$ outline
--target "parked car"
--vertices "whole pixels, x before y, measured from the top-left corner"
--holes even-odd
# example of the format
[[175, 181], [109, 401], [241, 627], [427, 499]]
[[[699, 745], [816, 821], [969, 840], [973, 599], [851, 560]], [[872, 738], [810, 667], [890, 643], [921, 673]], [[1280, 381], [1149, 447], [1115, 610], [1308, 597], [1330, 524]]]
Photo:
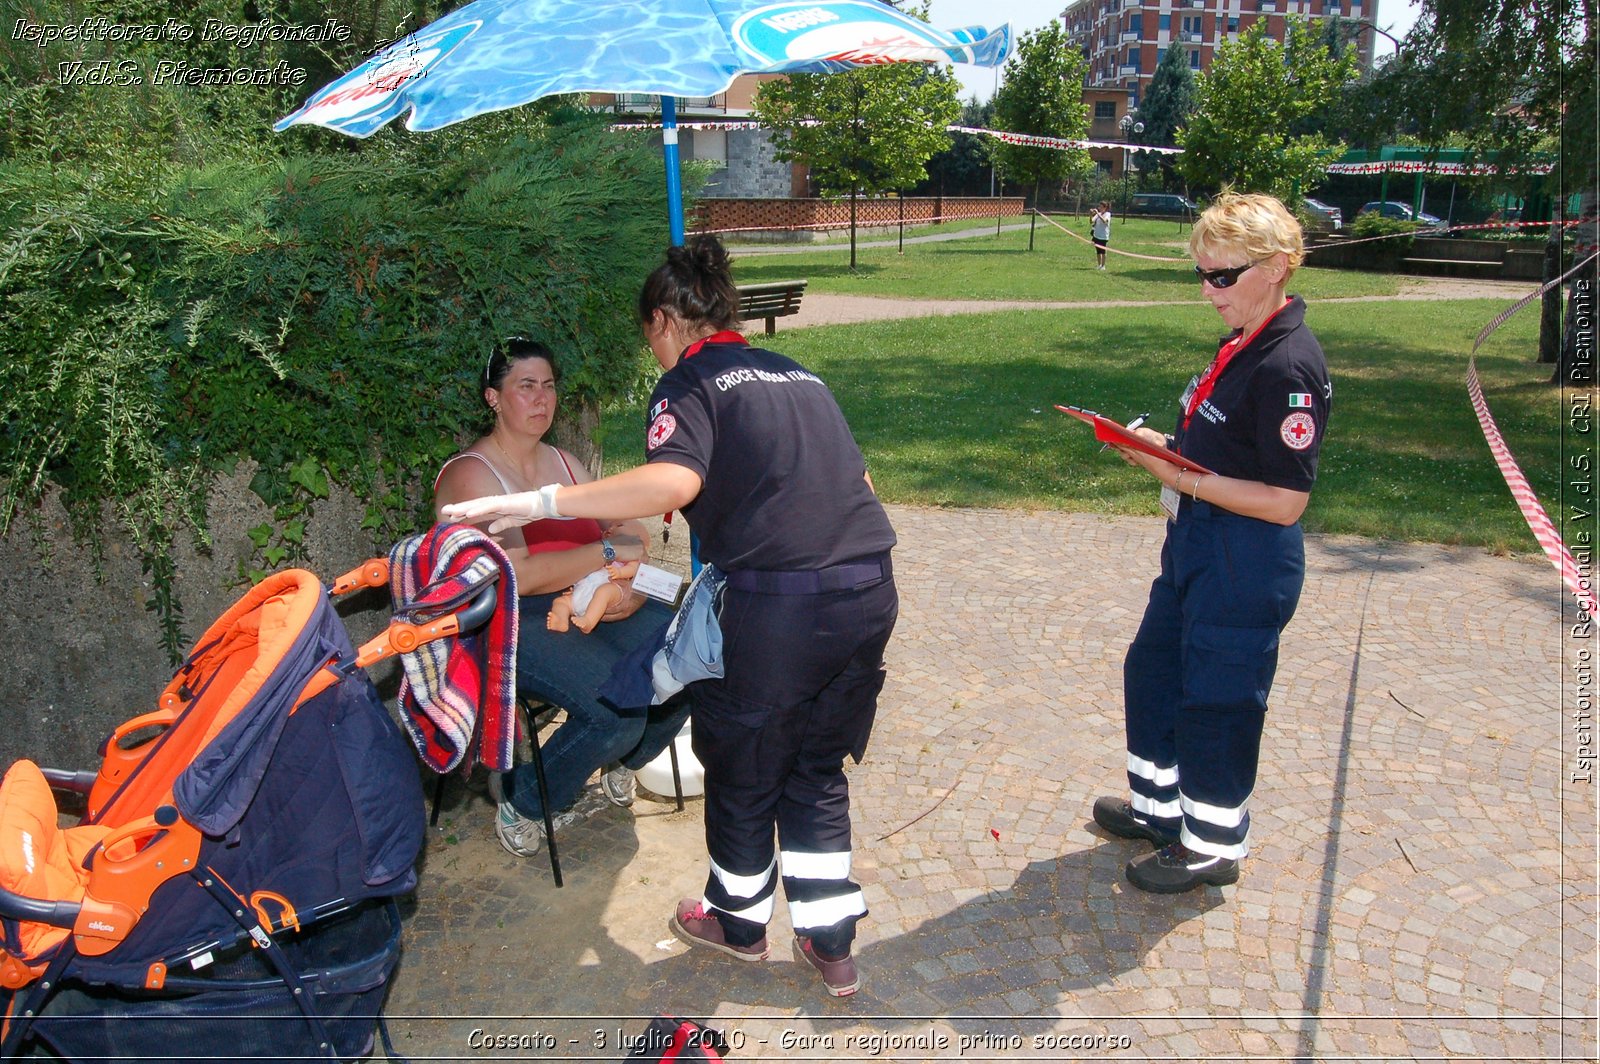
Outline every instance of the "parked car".
[[1152, 215], [1192, 217], [1200, 211], [1200, 207], [1182, 195], [1161, 193], [1136, 193], [1131, 197], [1127, 213], [1131, 215]]
[[1445, 221], [1427, 212], [1416, 212], [1407, 204], [1395, 201], [1372, 201], [1363, 205], [1357, 213], [1357, 217], [1370, 212], [1380, 213], [1383, 217], [1400, 220], [1421, 222], [1429, 227], [1437, 229], [1446, 229]]
[[1342, 228], [1342, 213], [1340, 209], [1313, 198], [1308, 197], [1303, 200], [1304, 210], [1311, 217], [1313, 229], [1338, 231]]

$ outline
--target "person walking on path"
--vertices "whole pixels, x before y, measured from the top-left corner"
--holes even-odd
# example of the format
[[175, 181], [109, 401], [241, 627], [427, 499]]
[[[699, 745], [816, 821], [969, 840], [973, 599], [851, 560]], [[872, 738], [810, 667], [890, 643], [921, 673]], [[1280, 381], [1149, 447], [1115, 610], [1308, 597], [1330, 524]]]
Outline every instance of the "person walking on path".
[[550, 484], [537, 491], [492, 497], [444, 508], [446, 518], [474, 522], [495, 517], [491, 528], [531, 519], [586, 518], [614, 521], [680, 509], [699, 538], [702, 558], [727, 574], [720, 605], [724, 676], [690, 683], [694, 752], [705, 769], [705, 834], [711, 866], [702, 898], [679, 901], [670, 926], [686, 942], [745, 961], [763, 960], [779, 876], [789, 905], [797, 958], [817, 970], [829, 995], [852, 995], [861, 984], [852, 951], [857, 921], [868, 912], [862, 889], [850, 879], [852, 842], [844, 756], [862, 759], [884, 680], [883, 656], [899, 610], [890, 556], [896, 535], [866, 476], [865, 463], [833, 395], [819, 378], [788, 358], [751, 346], [736, 331], [738, 301], [725, 250], [714, 237], [698, 237], [686, 248], [674, 248], [645, 282], [638, 308], [646, 339], [664, 372], [651, 397], [644, 465], [588, 484]]
[[1143, 427], [1134, 431], [1149, 444], [1168, 447], [1210, 472], [1198, 472], [1125, 445], [1118, 450], [1158, 479], [1168, 523], [1159, 573], [1124, 665], [1128, 800], [1102, 796], [1093, 805], [1093, 820], [1113, 835], [1149, 840], [1161, 848], [1126, 865], [1127, 879], [1142, 890], [1167, 894], [1236, 882], [1247, 847], [1251, 795], [1281, 632], [1295, 612], [1305, 576], [1301, 516], [1309, 500], [1333, 395], [1321, 346], [1305, 324], [1305, 303], [1284, 289], [1304, 255], [1301, 227], [1278, 199], [1255, 194], [1221, 196], [1195, 223], [1189, 243], [1204, 294], [1231, 329], [1209, 366], [1184, 391], [1174, 438]]
[[1104, 270], [1106, 262], [1106, 248], [1110, 241], [1112, 214], [1110, 201], [1102, 201], [1091, 214], [1091, 235], [1097, 258], [1097, 269]]

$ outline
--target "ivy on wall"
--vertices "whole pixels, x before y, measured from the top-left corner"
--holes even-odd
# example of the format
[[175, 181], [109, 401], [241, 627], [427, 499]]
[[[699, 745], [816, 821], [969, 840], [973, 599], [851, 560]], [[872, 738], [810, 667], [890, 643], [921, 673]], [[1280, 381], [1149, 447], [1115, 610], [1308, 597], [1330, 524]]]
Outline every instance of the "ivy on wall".
[[483, 426], [478, 374], [495, 339], [518, 334], [548, 342], [561, 362], [566, 408], [591, 408], [636, 386], [645, 361], [632, 307], [640, 284], [667, 242], [659, 155], [642, 138], [618, 136], [576, 110], [554, 106], [498, 116], [425, 136], [387, 133], [362, 146], [323, 147], [281, 159], [254, 157], [162, 165], [143, 173], [33, 156], [0, 162], [0, 429], [0, 536], [49, 492], [58, 488], [79, 538], [94, 542], [106, 503], [144, 562], [164, 643], [175, 656], [184, 645], [181, 604], [173, 596], [172, 544], [185, 533], [206, 545], [205, 498], [215, 476], [247, 458], [257, 465], [251, 488], [274, 509], [274, 521], [250, 532], [259, 568], [297, 560], [316, 505], [337, 482], [365, 502], [364, 524], [378, 547], [427, 523], [430, 482], [442, 459]]

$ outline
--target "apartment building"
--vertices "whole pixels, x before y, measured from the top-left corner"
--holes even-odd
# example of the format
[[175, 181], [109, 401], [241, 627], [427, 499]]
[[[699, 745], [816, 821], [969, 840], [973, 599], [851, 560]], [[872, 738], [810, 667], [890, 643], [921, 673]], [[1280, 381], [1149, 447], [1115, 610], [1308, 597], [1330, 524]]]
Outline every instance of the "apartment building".
[[[1182, 48], [1194, 72], [1207, 71], [1218, 46], [1264, 19], [1271, 36], [1282, 43], [1290, 15], [1315, 20], [1337, 15], [1349, 20], [1377, 21], [1379, 0], [1079, 0], [1061, 13], [1068, 34], [1083, 50], [1089, 64], [1085, 89], [1121, 89], [1136, 107], [1167, 48]], [[1360, 26], [1352, 25], [1353, 41], [1364, 69], [1372, 65], [1375, 33]]]
[[[739, 75], [726, 92], [713, 97], [676, 98], [681, 160], [709, 162], [716, 167], [701, 194], [714, 197], [782, 197], [807, 195], [807, 173], [804, 167], [777, 159], [768, 132], [748, 125], [754, 121], [753, 99], [758, 86], [781, 75]], [[642, 94], [590, 93], [589, 107], [613, 112], [620, 120], [660, 121], [660, 101], [658, 96]]]

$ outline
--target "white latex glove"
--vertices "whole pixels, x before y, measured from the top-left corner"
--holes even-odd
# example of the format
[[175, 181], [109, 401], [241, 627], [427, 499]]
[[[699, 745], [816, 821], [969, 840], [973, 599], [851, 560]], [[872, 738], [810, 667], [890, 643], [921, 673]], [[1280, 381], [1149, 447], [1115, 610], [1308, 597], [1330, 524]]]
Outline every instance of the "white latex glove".
[[504, 495], [489, 496], [445, 505], [441, 511], [441, 516], [448, 520], [477, 525], [487, 519], [493, 519], [488, 527], [489, 534], [497, 533], [509, 527], [543, 519], [564, 519], [556, 507], [555, 495], [560, 485], [550, 484], [533, 491]]

